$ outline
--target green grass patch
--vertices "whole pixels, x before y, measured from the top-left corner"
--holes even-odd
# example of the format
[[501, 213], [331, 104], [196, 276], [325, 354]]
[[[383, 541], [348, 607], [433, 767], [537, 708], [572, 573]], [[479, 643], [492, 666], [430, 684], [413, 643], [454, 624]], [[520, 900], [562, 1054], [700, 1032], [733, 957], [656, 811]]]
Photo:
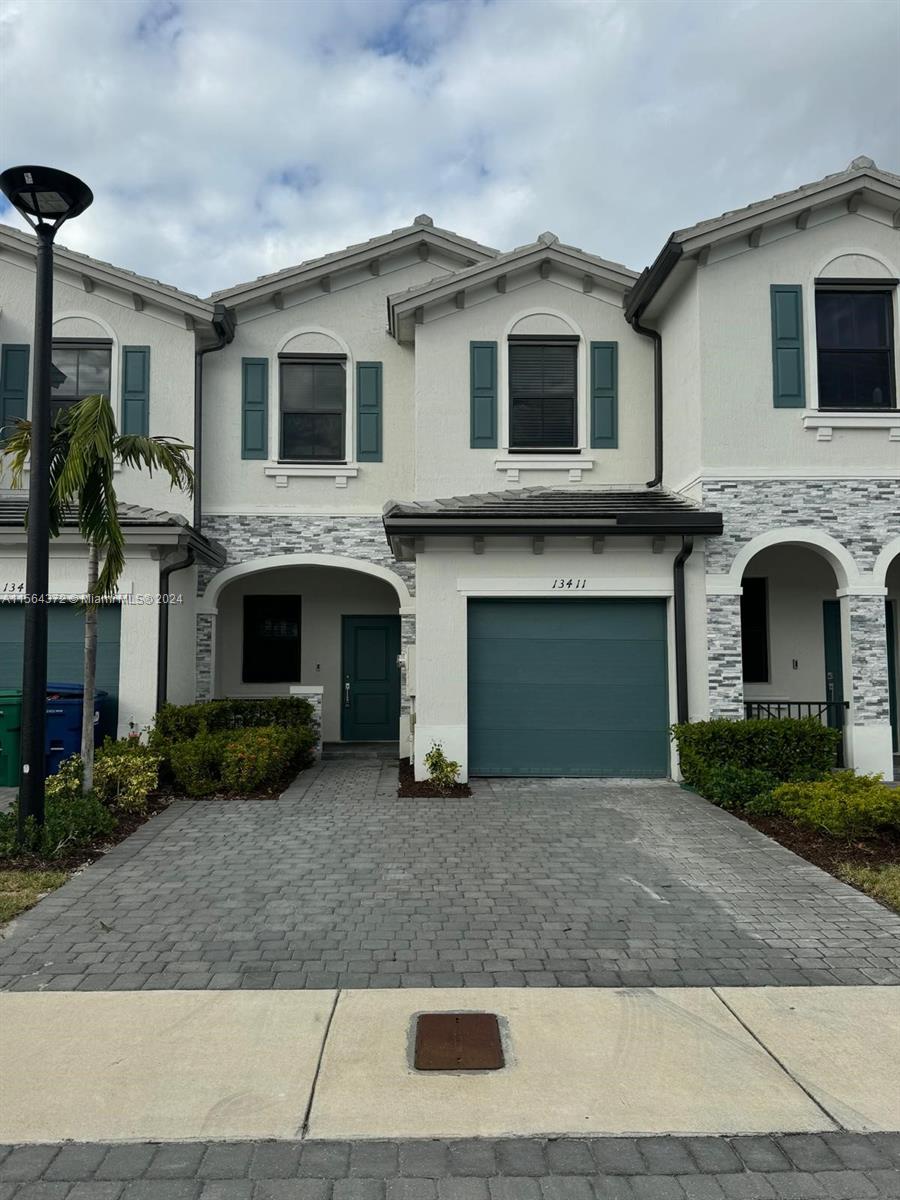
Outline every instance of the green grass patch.
[[34, 905], [43, 895], [61, 886], [69, 876], [69, 872], [59, 871], [0, 870], [0, 924], [5, 923]]
[[843, 863], [838, 868], [837, 873], [840, 878], [886, 906], [900, 913], [900, 863], [871, 867], [861, 866], [850, 863]]

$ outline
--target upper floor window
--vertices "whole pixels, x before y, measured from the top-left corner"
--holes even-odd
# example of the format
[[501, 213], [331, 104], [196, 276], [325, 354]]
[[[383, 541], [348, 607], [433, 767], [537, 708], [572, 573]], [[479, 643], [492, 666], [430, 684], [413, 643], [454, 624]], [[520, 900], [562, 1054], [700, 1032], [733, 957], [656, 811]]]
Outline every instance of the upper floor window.
[[892, 297], [889, 290], [860, 287], [849, 289], [845, 287], [819, 287], [816, 291], [816, 313], [819, 407], [833, 409], [874, 410], [896, 407], [896, 395], [893, 358], [893, 322]]
[[279, 457], [283, 460], [306, 462], [341, 461], [346, 460], [346, 355], [282, 355], [279, 360], [280, 376], [280, 428]]
[[111, 359], [112, 347], [109, 341], [93, 340], [57, 339], [53, 341], [51, 380], [51, 421], [56, 421], [59, 415], [75, 403], [88, 396], [98, 394], [110, 397]]
[[515, 337], [509, 337], [509, 444], [511, 449], [528, 450], [559, 448], [574, 448], [578, 445], [577, 428], [577, 373], [578, 339], [573, 337]]

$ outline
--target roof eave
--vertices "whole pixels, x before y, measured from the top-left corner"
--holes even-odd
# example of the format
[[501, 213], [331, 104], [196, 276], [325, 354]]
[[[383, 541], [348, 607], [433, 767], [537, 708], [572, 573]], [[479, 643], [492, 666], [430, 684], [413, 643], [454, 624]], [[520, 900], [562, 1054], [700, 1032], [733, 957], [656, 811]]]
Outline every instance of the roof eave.
[[692, 511], [661, 513], [632, 513], [622, 516], [564, 517], [556, 518], [515, 516], [510, 518], [462, 516], [384, 516], [383, 523], [388, 537], [461, 536], [515, 536], [539, 534], [561, 536], [581, 536], [595, 534], [618, 536], [641, 536], [685, 533], [701, 536], [719, 536], [723, 530], [722, 513]]

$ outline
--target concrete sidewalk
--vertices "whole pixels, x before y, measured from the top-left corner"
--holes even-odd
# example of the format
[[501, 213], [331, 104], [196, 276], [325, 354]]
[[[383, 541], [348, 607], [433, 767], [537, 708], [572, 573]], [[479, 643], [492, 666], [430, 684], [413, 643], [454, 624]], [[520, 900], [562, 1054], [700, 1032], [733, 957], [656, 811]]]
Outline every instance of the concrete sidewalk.
[[[847, 1130], [860, 1133], [900, 1130], [900, 988], [808, 988], [528, 989], [183, 992], [6, 994], [0, 997], [0, 1060], [4, 1071], [0, 1143], [199, 1141], [451, 1138], [516, 1136], [729, 1135]], [[508, 1067], [496, 1073], [417, 1073], [409, 1063], [410, 1035], [415, 1013], [466, 1010], [497, 1012], [505, 1029]]]

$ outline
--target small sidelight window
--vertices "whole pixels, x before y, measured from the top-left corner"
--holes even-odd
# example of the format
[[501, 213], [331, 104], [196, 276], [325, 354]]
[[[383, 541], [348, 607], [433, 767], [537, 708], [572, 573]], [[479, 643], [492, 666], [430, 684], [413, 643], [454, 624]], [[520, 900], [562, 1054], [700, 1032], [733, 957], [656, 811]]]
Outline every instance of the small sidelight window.
[[249, 595], [244, 597], [242, 681], [246, 683], [260, 683], [299, 682], [301, 677], [300, 650], [301, 597], [297, 595]]
[[885, 290], [818, 288], [816, 294], [816, 315], [819, 397], [819, 407], [831, 409], [875, 410], [896, 407], [896, 395], [893, 365], [893, 317], [891, 292]]
[[110, 397], [111, 356], [111, 342], [99, 340], [76, 340], [61, 339], [53, 341], [52, 348], [50, 420], [54, 422], [72, 405], [88, 396], [100, 394]]
[[744, 683], [769, 683], [767, 579], [762, 577], [748, 578], [744, 577], [740, 605], [743, 673]]
[[346, 360], [344, 356], [280, 356], [280, 459], [307, 462], [346, 461]]
[[577, 339], [539, 340], [509, 338], [509, 444], [511, 449], [573, 448], [577, 446]]

